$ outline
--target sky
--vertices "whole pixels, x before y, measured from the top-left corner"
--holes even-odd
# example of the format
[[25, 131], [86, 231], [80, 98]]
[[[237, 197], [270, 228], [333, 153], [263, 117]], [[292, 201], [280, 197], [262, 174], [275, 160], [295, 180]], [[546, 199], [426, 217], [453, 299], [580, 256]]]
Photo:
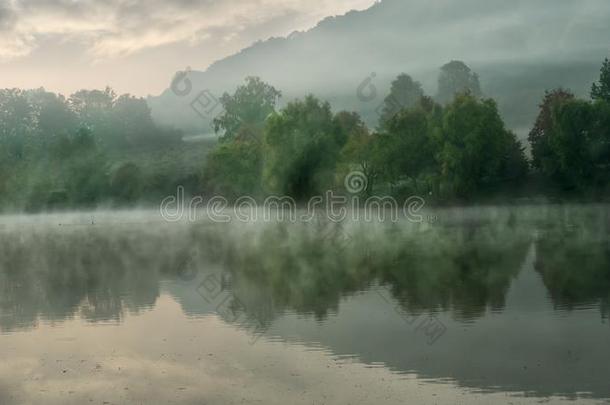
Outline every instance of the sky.
[[40, 87], [67, 95], [82, 88], [100, 88], [110, 86], [120, 93], [129, 93], [140, 96], [155, 95], [167, 88], [174, 72], [188, 68], [203, 70], [213, 62], [241, 50], [256, 41], [275, 36], [285, 36], [296, 30], [308, 30], [325, 17], [342, 14], [353, 9], [364, 9], [374, 4], [375, 0], [77, 0], [0, 0], [0, 88], [36, 88]]

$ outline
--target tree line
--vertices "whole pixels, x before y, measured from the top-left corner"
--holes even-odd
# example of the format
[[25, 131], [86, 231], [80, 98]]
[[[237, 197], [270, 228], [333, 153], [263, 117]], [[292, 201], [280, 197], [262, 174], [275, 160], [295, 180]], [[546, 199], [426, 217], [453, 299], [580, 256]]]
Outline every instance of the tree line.
[[425, 95], [420, 83], [406, 74], [399, 75], [394, 81], [381, 109], [378, 127], [371, 131], [356, 113], [343, 111], [334, 114], [329, 104], [312, 95], [290, 102], [283, 109], [275, 110], [281, 93], [257, 77], [248, 77], [233, 95], [226, 94], [221, 98], [225, 112], [215, 120], [215, 129], [221, 135], [220, 144], [208, 157], [202, 180], [203, 192], [236, 198], [242, 195], [261, 197], [272, 193], [290, 196], [301, 200], [331, 189], [341, 190], [344, 176], [356, 170], [365, 174], [368, 181], [364, 194], [403, 197], [422, 194], [437, 202], [470, 201], [496, 194], [512, 195], [526, 184], [534, 184], [540, 189], [580, 195], [607, 191], [610, 172], [610, 65], [607, 59], [602, 66], [600, 80], [592, 86], [591, 100], [578, 99], [566, 89], [548, 91], [541, 104], [538, 118], [528, 137], [531, 148], [531, 158], [526, 155], [525, 148], [513, 132], [506, 128], [494, 100], [483, 96], [477, 74], [461, 61], [454, 61], [443, 66], [438, 79], [439, 89], [435, 98]]
[[0, 208], [7, 210], [28, 210], [33, 211], [56, 208], [92, 206], [108, 201], [123, 202], [133, 200], [146, 193], [154, 195], [151, 189], [160, 188], [152, 179], [142, 179], [141, 168], [122, 158], [126, 154], [143, 149], [168, 148], [181, 142], [180, 131], [159, 128], [154, 124], [146, 100], [128, 95], [117, 96], [109, 87], [104, 90], [81, 90], [67, 97], [40, 89], [32, 90], [6, 89], [0, 90]]
[[599, 80], [592, 85], [590, 100], [580, 99], [564, 88], [547, 91], [540, 104], [539, 115], [528, 137], [530, 152], [505, 125], [494, 100], [484, 97], [477, 74], [462, 62], [452, 61], [441, 68], [438, 80], [438, 93], [433, 97], [426, 95], [420, 83], [405, 73], [396, 78], [379, 111], [378, 127], [370, 129], [356, 112], [333, 112], [329, 103], [310, 95], [279, 108], [280, 91], [257, 77], [249, 77], [231, 94], [225, 93], [220, 99], [223, 109], [212, 124], [219, 137], [218, 145], [185, 144], [180, 131], [158, 127], [153, 121], [145, 100], [128, 95], [117, 96], [111, 89], [78, 91], [68, 98], [43, 90], [0, 89], [0, 208], [7, 210], [23, 209], [32, 211], [108, 204], [130, 205], [141, 202], [155, 203], [182, 184], [190, 194], [207, 196], [222, 195], [232, 200], [245, 195], [260, 199], [272, 194], [290, 196], [300, 201], [329, 190], [345, 191], [343, 181], [349, 172], [362, 172], [368, 181], [362, 195], [387, 195], [402, 198], [417, 194], [436, 202], [476, 201], [495, 194], [517, 196], [524, 186], [535, 185], [534, 191], [552, 191], [564, 195], [607, 195], [610, 176], [610, 61], [604, 61]]

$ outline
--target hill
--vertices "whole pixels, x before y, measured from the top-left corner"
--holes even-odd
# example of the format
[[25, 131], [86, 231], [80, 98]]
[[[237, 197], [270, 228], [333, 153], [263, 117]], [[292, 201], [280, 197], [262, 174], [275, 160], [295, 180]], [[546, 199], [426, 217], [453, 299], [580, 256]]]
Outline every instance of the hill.
[[[331, 102], [335, 110], [344, 109], [358, 111], [370, 126], [376, 126], [377, 108], [389, 90], [390, 82], [401, 72], [408, 73], [421, 83], [428, 94], [435, 95], [438, 68], [452, 59], [462, 60], [478, 73], [485, 95], [496, 99], [507, 124], [522, 136], [533, 123], [538, 105], [545, 90], [562, 86], [570, 89], [580, 96], [587, 95], [591, 84], [597, 76], [601, 61], [610, 53], [607, 40], [610, 36], [610, 3], [603, 0], [589, 0], [574, 2], [569, 0], [515, 1], [508, 3], [501, 0], [440, 0], [432, 2], [421, 0], [384, 0], [363, 11], [352, 11], [344, 15], [325, 19], [309, 31], [294, 33], [285, 38], [274, 38], [258, 42], [236, 54], [214, 63], [205, 71], [190, 71], [182, 77], [177, 92], [169, 87], [160, 96], [147, 99], [157, 122], [183, 129], [190, 133], [210, 133], [209, 121], [220, 111], [216, 99], [225, 91], [231, 91], [249, 75], [259, 76], [283, 92], [282, 102], [311, 93]], [[359, 97], [358, 89], [369, 76], [375, 91]], [[190, 106], [195, 101], [199, 114]]]

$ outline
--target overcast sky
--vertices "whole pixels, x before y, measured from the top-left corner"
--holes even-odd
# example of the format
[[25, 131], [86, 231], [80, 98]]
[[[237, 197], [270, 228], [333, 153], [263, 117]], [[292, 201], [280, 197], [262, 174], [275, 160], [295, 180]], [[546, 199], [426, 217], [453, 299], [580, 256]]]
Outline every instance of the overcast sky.
[[45, 88], [67, 94], [81, 88], [99, 88], [109, 85], [119, 92], [128, 92], [139, 95], [156, 94], [166, 88], [174, 72], [190, 66], [201, 71], [217, 59], [230, 55], [257, 40], [266, 39], [271, 36], [284, 36], [295, 30], [309, 29], [326, 16], [342, 14], [352, 9], [364, 9], [373, 4], [374, 0], [40, 0], [0, 0], [0, 87]]

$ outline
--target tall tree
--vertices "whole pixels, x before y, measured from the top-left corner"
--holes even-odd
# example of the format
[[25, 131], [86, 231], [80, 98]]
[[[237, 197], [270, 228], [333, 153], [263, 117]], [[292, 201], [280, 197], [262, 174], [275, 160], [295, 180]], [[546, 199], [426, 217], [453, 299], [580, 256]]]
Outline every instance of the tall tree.
[[553, 153], [551, 149], [550, 140], [555, 118], [553, 115], [556, 107], [576, 98], [570, 91], [560, 88], [552, 91], [547, 91], [539, 108], [539, 114], [533, 127], [528, 136], [528, 140], [531, 146], [533, 167], [547, 173], [551, 172], [551, 167], [554, 163]]
[[244, 195], [255, 196], [261, 195], [262, 157], [262, 145], [263, 131], [267, 118], [274, 112], [281, 93], [272, 86], [264, 82], [259, 77], [247, 77], [244, 84], [240, 85], [232, 95], [225, 93], [220, 100], [224, 111], [214, 119], [215, 132], [221, 135], [220, 139], [221, 143], [210, 155], [207, 160], [202, 178], [203, 186], [206, 193], [213, 194], [220, 194], [234, 199]]
[[577, 99], [570, 93], [563, 90], [555, 90], [545, 96], [536, 124], [530, 135], [532, 146], [533, 163], [541, 172], [564, 189], [579, 189], [606, 184], [610, 177], [610, 105], [605, 102], [592, 103], [584, 100]]
[[99, 203], [102, 199], [108, 195], [108, 188], [107, 161], [105, 155], [97, 148], [95, 140], [91, 133], [85, 129], [80, 129], [74, 137], [70, 139], [70, 156], [64, 167], [63, 182], [71, 201], [74, 206], [91, 205]]
[[475, 97], [481, 97], [482, 93], [478, 75], [474, 72], [462, 61], [452, 61], [441, 67], [438, 82], [438, 88], [437, 101], [443, 104], [451, 102], [457, 94], [468, 93]]
[[135, 97], [128, 94], [124, 94], [114, 100], [110, 114], [108, 118], [111, 126], [110, 132], [106, 141], [114, 146], [124, 146], [143, 145], [147, 143], [152, 143], [158, 140], [160, 131], [153, 122], [150, 109], [144, 99]]
[[333, 177], [340, 152], [348, 138], [340, 124], [334, 118], [329, 104], [321, 101], [310, 95], [303, 100], [297, 100], [288, 104], [284, 109], [269, 118], [264, 137], [264, 180], [268, 191], [288, 195], [298, 199], [306, 198], [326, 191], [333, 183]]
[[376, 137], [371, 134], [359, 115], [354, 112], [341, 111], [335, 117], [335, 121], [343, 133], [347, 135], [347, 140], [340, 154], [340, 174], [343, 179], [350, 172], [356, 170], [361, 172], [367, 177], [367, 189], [362, 192], [366, 194], [371, 192], [378, 173], [374, 164], [375, 143]]
[[229, 141], [239, 137], [249, 137], [260, 138], [265, 121], [268, 116], [273, 113], [282, 93], [257, 77], [247, 77], [244, 84], [238, 87], [233, 95], [226, 93], [219, 99], [223, 107], [223, 112], [214, 119], [213, 123], [215, 131], [220, 134], [223, 142]]
[[77, 129], [78, 122], [76, 114], [70, 108], [64, 96], [49, 92], [41, 88], [30, 92], [29, 97], [36, 111], [37, 117], [37, 127], [38, 133], [42, 138], [42, 142], [45, 143], [56, 137], [74, 133]]
[[206, 196], [221, 195], [232, 200], [245, 196], [256, 198], [262, 195], [261, 177], [262, 165], [261, 143], [245, 139], [233, 140], [235, 141], [221, 143], [216, 149], [209, 154], [202, 178], [204, 192]]
[[603, 64], [601, 69], [599, 82], [592, 85], [591, 96], [592, 100], [599, 100], [604, 101], [610, 103], [610, 61], [606, 58]]
[[116, 100], [116, 93], [108, 87], [103, 90], [80, 90], [70, 96], [68, 102], [72, 110], [77, 114], [79, 127], [89, 129], [94, 137], [106, 143], [109, 139], [112, 142], [119, 137], [115, 128], [113, 128], [111, 117], [112, 113], [112, 109]]
[[5, 89], [0, 91], [0, 155], [3, 159], [16, 160], [22, 159], [25, 153], [25, 149], [35, 132], [37, 122], [36, 111], [28, 97], [27, 92], [19, 89]]
[[[457, 96], [454, 101], [446, 107], [441, 128], [437, 134], [440, 138], [438, 142], [441, 148], [437, 156], [444, 185], [449, 188], [449, 192], [461, 197], [469, 197], [478, 192], [507, 180], [515, 180], [511, 177], [513, 170], [507, 170], [516, 163], [509, 160], [514, 158], [523, 159], [520, 165], [525, 166], [525, 160], [522, 150], [514, 134], [506, 129], [498, 111], [496, 103], [492, 100], [479, 100], [472, 95], [463, 94]], [[522, 153], [515, 153], [516, 149]]]
[[385, 130], [378, 135], [376, 152], [374, 162], [384, 180], [392, 184], [396, 184], [404, 180], [410, 180], [416, 192], [418, 178], [425, 173], [431, 171], [434, 166], [435, 145], [431, 136], [440, 108], [427, 98], [421, 98], [415, 107], [401, 110], [388, 124]]
[[381, 128], [386, 128], [389, 124], [391, 119], [397, 115], [402, 110], [416, 106], [420, 101], [424, 94], [421, 84], [419, 82], [415, 81], [408, 75], [403, 73], [396, 78], [392, 83], [390, 93], [384, 100], [380, 114], [380, 124]]
[[108, 87], [103, 90], [81, 90], [71, 95], [68, 101], [73, 111], [77, 113], [81, 121], [81, 125], [92, 127], [106, 119], [112, 108], [116, 99], [116, 93]]

